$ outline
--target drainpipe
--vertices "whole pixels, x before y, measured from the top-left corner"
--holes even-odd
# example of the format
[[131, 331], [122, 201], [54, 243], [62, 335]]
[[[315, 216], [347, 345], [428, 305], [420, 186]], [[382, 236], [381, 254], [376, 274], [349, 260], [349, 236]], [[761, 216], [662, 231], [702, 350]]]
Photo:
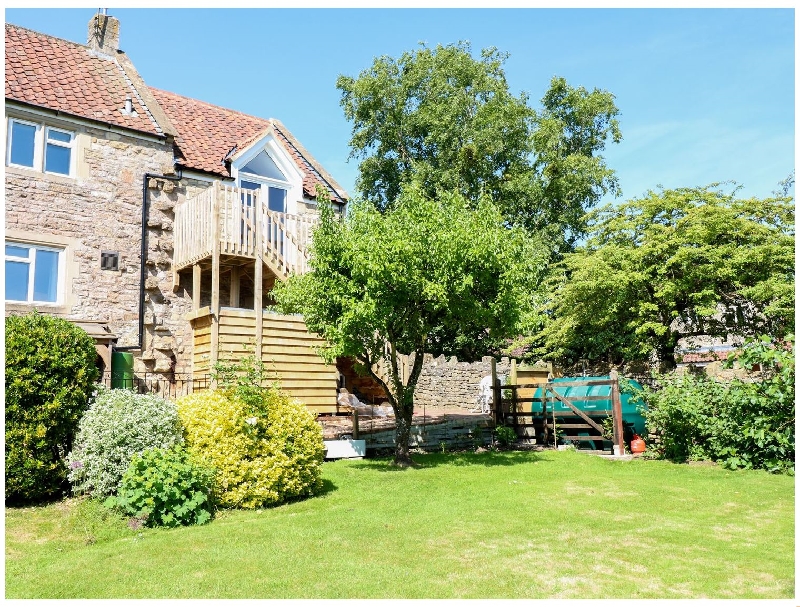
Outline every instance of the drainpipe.
[[182, 179], [182, 169], [178, 169], [177, 176], [172, 176], [150, 173], [143, 174], [142, 189], [142, 203], [140, 267], [139, 313], [138, 334], [139, 334], [137, 346], [114, 347], [115, 351], [129, 351], [142, 350], [144, 343], [144, 299], [146, 276], [147, 240], [148, 193], [148, 180], [152, 178], [168, 180], [178, 182]]

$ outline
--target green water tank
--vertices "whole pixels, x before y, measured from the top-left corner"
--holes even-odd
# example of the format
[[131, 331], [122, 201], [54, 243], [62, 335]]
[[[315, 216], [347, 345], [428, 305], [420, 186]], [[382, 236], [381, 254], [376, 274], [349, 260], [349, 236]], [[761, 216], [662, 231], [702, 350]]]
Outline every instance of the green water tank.
[[133, 362], [133, 355], [128, 352], [113, 351], [111, 361], [111, 388], [122, 388], [133, 389], [134, 385]]
[[[556, 392], [571, 402], [580, 410], [591, 416], [593, 411], [611, 409], [611, 385], [589, 386], [571, 386], [559, 387], [558, 384], [585, 380], [610, 380], [609, 375], [604, 376], [556, 378], [552, 380]], [[645, 420], [640, 409], [645, 404], [638, 399], [631, 398], [631, 394], [621, 393], [620, 398], [623, 421], [626, 425], [631, 426], [633, 431], [641, 436], [645, 436], [646, 431]], [[542, 388], [537, 388], [533, 398], [531, 413], [542, 413]], [[566, 413], [570, 411], [569, 407], [556, 399], [552, 404], [556, 411]], [[583, 400], [587, 396], [607, 396], [609, 400]], [[634, 380], [629, 380], [632, 387], [641, 390], [642, 386]]]

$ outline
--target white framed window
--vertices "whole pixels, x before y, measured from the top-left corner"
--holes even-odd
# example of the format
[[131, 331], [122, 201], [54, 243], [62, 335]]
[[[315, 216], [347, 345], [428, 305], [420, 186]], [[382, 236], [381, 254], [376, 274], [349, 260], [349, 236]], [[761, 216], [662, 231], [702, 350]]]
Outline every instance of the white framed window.
[[61, 248], [17, 242], [6, 240], [5, 245], [5, 301], [23, 303], [61, 304], [63, 300], [64, 283], [65, 249]]
[[8, 124], [7, 149], [6, 164], [9, 166], [17, 166], [29, 168], [35, 168], [41, 165], [41, 161], [37, 154], [37, 142], [40, 138], [41, 125], [24, 121], [13, 119], [9, 119]]
[[75, 151], [75, 132], [9, 117], [7, 135], [6, 166], [23, 167], [51, 174], [70, 176], [74, 175]]
[[45, 127], [44, 162], [44, 172], [66, 175], [72, 175], [73, 152], [75, 137], [74, 133], [67, 131], [50, 127]]

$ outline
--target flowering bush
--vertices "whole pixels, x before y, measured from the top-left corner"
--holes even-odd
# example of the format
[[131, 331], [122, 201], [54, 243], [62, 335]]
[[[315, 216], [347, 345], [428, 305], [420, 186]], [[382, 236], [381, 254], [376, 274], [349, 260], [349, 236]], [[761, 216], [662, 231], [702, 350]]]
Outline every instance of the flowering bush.
[[140, 395], [128, 390], [118, 389], [110, 390], [101, 386], [94, 401], [81, 419], [73, 450], [68, 454], [69, 479], [76, 493], [85, 493], [95, 496], [106, 496], [114, 494], [133, 456], [151, 448], [169, 448], [182, 442], [182, 434], [175, 404], [155, 395]]
[[248, 398], [246, 402], [229, 391], [209, 391], [183, 396], [177, 403], [179, 417], [184, 427], [187, 448], [201, 463], [216, 470], [216, 498], [219, 506], [249, 508], [280, 504], [288, 500], [313, 495], [321, 486], [321, 465], [325, 454], [321, 429], [305, 406], [295, 402], [276, 388], [263, 388], [260, 399]]
[[181, 525], [203, 524], [211, 520], [213, 509], [211, 498], [214, 472], [195, 464], [186, 451], [179, 446], [171, 449], [148, 449], [139, 455], [135, 455], [122, 478], [117, 496], [108, 498], [105, 503], [149, 527], [163, 526], [174, 527]]
[[34, 312], [23, 316], [8, 316], [5, 321], [5, 494], [7, 504], [37, 501], [61, 496], [69, 487], [63, 458], [70, 449], [80, 417], [86, 409], [98, 374], [95, 364], [96, 352], [92, 338], [83, 330], [66, 320]]

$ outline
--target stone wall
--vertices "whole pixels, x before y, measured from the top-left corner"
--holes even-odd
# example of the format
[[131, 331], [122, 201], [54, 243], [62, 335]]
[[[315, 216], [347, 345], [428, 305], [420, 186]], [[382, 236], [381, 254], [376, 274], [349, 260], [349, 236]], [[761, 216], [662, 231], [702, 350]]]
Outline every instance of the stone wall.
[[[142, 182], [144, 173], [161, 174], [172, 171], [172, 147], [169, 143], [126, 135], [87, 125], [71, 123], [58, 125], [76, 132], [76, 168], [74, 177], [45, 174], [37, 171], [7, 167], [5, 177], [6, 237], [31, 242], [65, 247], [67, 265], [64, 301], [58, 306], [38, 305], [39, 311], [75, 320], [80, 319], [103, 321], [118, 338], [118, 347], [133, 346], [138, 343], [140, 275]], [[190, 370], [191, 334], [183, 315], [191, 309], [191, 293], [182, 288], [173, 293], [171, 266], [173, 239], [174, 206], [183, 191], [180, 185], [164, 180], [152, 180], [148, 185], [149, 199], [147, 273], [145, 288], [145, 347], [141, 355], [135, 354], [136, 371], [164, 372]], [[119, 270], [100, 269], [101, 250], [119, 254]], [[6, 313], [27, 312], [32, 306], [7, 304]]]
[[[441, 407], [471, 409], [476, 408], [480, 380], [491, 373], [491, 357], [484, 357], [480, 362], [460, 362], [454, 357], [447, 359], [444, 355], [434, 359], [431, 355], [425, 355], [423, 366], [414, 396], [415, 409], [426, 407]], [[503, 358], [496, 364], [497, 374], [508, 375], [510, 371], [510, 362], [508, 358]]]
[[[448, 420], [441, 423], [425, 425], [414, 424], [410, 430], [409, 447], [429, 451], [439, 451], [444, 444], [449, 449], [461, 449], [481, 447], [491, 444], [494, 424], [491, 420], [476, 416], [471, 419]], [[360, 438], [365, 440], [365, 447], [370, 450], [393, 450], [395, 446], [396, 430], [392, 429], [371, 433], [362, 433]]]
[[173, 289], [172, 259], [174, 247], [174, 208], [176, 203], [185, 197], [187, 188], [184, 183], [164, 179], [150, 178], [148, 182], [149, 211], [148, 216], [148, 251], [146, 263], [145, 298], [145, 312], [144, 316], [145, 334], [144, 346], [137, 366], [140, 371], [191, 373], [192, 331], [184, 316], [192, 309], [192, 294], [191, 277], [179, 280], [177, 288]]

